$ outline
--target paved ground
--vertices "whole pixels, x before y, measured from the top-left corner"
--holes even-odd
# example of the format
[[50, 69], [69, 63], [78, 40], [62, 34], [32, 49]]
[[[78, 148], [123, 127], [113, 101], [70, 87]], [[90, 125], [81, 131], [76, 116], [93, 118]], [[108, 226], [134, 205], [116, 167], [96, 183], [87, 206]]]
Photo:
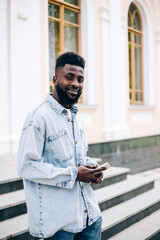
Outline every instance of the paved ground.
[[1, 155], [0, 158], [0, 182], [6, 181], [6, 180], [10, 181], [10, 179], [17, 178], [18, 178], [18, 175], [16, 170], [17, 154], [8, 154], [6, 155]]

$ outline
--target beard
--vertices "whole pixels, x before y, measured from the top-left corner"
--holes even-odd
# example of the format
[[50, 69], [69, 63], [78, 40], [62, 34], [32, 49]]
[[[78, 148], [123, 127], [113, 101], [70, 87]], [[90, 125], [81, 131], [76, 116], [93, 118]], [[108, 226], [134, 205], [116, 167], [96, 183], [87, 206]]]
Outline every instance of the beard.
[[82, 91], [79, 90], [78, 93], [74, 99], [70, 98], [67, 93], [67, 92], [62, 89], [59, 84], [59, 82], [56, 87], [57, 88], [57, 92], [59, 97], [64, 104], [67, 104], [72, 105], [78, 102], [80, 96], [82, 92]]

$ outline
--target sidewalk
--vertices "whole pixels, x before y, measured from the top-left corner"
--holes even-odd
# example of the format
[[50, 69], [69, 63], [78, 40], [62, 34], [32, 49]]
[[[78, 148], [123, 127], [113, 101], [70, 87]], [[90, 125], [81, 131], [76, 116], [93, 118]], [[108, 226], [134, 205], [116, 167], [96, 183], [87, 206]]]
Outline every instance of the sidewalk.
[[[0, 158], [0, 180], [3, 180], [9, 177], [9, 178], [13, 178], [18, 177], [18, 175], [16, 171], [17, 154], [9, 154], [5, 155], [1, 155]], [[160, 186], [160, 168], [156, 168], [148, 171], [142, 172], [138, 174], [134, 174], [137, 176], [152, 177], [156, 180], [156, 184], [159, 184]]]
[[8, 154], [4, 155], [1, 155], [0, 158], [0, 182], [2, 183], [4, 181], [8, 181], [6, 180], [10, 181], [11, 179], [15, 179], [19, 178], [19, 177], [16, 170], [17, 156], [17, 154]]

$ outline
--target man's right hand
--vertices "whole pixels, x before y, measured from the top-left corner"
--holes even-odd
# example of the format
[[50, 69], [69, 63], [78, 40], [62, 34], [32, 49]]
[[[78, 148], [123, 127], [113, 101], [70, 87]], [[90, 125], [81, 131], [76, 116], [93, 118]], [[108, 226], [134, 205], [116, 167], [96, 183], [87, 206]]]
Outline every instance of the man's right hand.
[[93, 165], [95, 166], [85, 165], [81, 165], [78, 167], [78, 171], [77, 178], [76, 180], [88, 183], [95, 183], [97, 179], [97, 176], [95, 175], [96, 171], [98, 174], [101, 170], [102, 171], [106, 169], [104, 167], [100, 168], [97, 169], [97, 166]]

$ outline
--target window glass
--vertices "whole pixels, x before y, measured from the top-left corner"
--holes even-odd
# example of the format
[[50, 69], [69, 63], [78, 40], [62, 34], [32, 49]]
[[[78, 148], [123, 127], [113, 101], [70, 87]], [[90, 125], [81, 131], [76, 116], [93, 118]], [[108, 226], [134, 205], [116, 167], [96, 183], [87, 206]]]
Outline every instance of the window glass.
[[78, 48], [77, 40], [78, 36], [78, 28], [76, 27], [71, 26], [67, 25], [66, 24], [64, 31], [65, 29], [65, 51], [70, 51], [77, 52]]
[[48, 6], [48, 15], [52, 17], [59, 18], [59, 6], [52, 4], [49, 3]]
[[142, 101], [143, 99], [143, 94], [139, 92], [136, 92], [135, 95], [135, 100], [138, 101]]
[[134, 34], [134, 43], [139, 44], [141, 44], [141, 36], [137, 34]]
[[77, 6], [78, 6], [78, 0], [65, 0], [63, 1]]
[[129, 82], [130, 90], [132, 86], [131, 77], [131, 44], [129, 44], [128, 48], [129, 46]]
[[129, 11], [132, 15], [136, 9], [135, 6], [136, 5], [131, 4], [129, 8]]
[[131, 101], [132, 97], [131, 92], [129, 92], [129, 98]]
[[66, 8], [65, 7], [64, 13], [64, 17], [65, 21], [67, 21], [73, 23], [78, 24], [78, 13], [70, 10]]
[[135, 89], [142, 89], [142, 78], [141, 63], [141, 49], [142, 48], [138, 47], [133, 48], [135, 49], [135, 55], [134, 53], [135, 59]]
[[59, 22], [50, 22], [49, 20], [49, 70], [50, 80], [51, 82], [54, 75], [55, 60], [60, 54], [60, 47], [59, 30]]
[[141, 29], [140, 20], [138, 12], [136, 11], [135, 15], [133, 19], [133, 28], [140, 31]]
[[128, 26], [131, 27], [131, 20], [129, 12], [128, 15]]
[[128, 41], [131, 41], [131, 34], [132, 33], [128, 32]]

